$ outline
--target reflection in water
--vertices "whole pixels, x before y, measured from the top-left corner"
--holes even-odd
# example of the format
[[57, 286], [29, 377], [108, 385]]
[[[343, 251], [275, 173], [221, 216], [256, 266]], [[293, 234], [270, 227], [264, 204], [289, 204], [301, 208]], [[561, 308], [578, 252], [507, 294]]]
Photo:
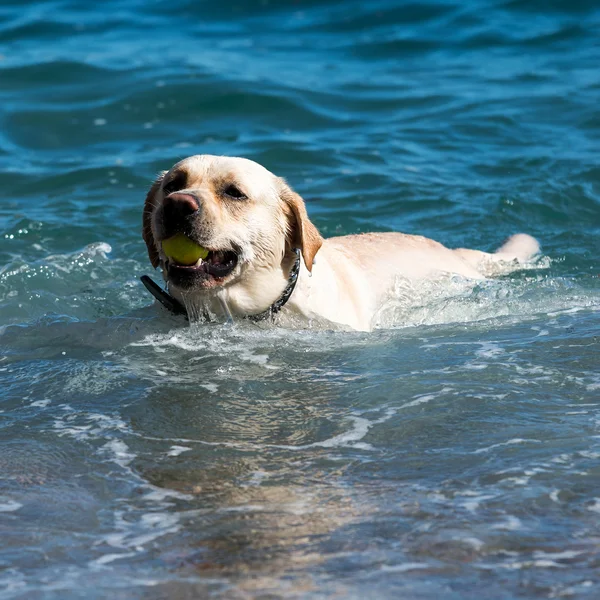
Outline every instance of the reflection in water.
[[[595, 429], [598, 381], [594, 360], [585, 350], [592, 342], [596, 313], [583, 309], [506, 323], [496, 321], [378, 331], [370, 334], [257, 327], [251, 324], [207, 324], [150, 333], [161, 325], [156, 318], [110, 329], [109, 323], [57, 323], [22, 329], [7, 328], [1, 339], [14, 350], [5, 359], [12, 384], [3, 406], [13, 441], [3, 447], [0, 486], [0, 522], [6, 543], [46, 578], [73, 587], [109, 571], [115, 591], [129, 589], [132, 575], [153, 598], [166, 584], [175, 597], [210, 593], [220, 597], [270, 592], [290, 597], [300, 594], [403, 593], [426, 583], [441, 591], [450, 579], [478, 574], [532, 570], [532, 582], [568, 565], [583, 578], [590, 576], [597, 553], [593, 541], [599, 532], [591, 493], [597, 487]], [[78, 566], [60, 577], [45, 567], [76, 550]], [[565, 378], [563, 358], [570, 356], [579, 347], [578, 367]], [[551, 532], [557, 527], [571, 533], [559, 543]], [[9, 573], [1, 582], [18, 586], [19, 578]], [[570, 351], [565, 354], [560, 340], [568, 331]], [[41, 535], [48, 560], [37, 554]], [[571, 327], [589, 321], [576, 338]], [[34, 432], [29, 442], [23, 431]]]

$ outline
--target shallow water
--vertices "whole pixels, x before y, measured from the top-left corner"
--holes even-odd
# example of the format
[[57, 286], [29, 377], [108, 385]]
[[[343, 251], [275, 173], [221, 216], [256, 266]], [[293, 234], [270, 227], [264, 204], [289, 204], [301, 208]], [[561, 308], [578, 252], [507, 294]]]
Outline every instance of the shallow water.
[[[600, 170], [598, 166], [599, 10], [593, 2], [324, 2], [174, 2], [106, 2], [90, 8], [74, 2], [4, 2], [0, 8], [0, 173], [0, 597], [5, 598], [522, 598], [599, 597], [600, 537], [600, 314]], [[378, 316], [380, 328], [371, 334], [239, 324], [187, 325], [153, 307], [138, 278], [150, 270], [140, 233], [141, 205], [154, 173], [188, 154], [203, 153], [246, 155], [285, 177], [306, 198], [311, 216], [325, 236], [386, 229], [428, 235], [446, 244], [493, 250], [509, 234], [524, 230], [541, 240], [544, 257], [532, 268], [471, 286], [452, 279], [426, 288], [399, 287]]]

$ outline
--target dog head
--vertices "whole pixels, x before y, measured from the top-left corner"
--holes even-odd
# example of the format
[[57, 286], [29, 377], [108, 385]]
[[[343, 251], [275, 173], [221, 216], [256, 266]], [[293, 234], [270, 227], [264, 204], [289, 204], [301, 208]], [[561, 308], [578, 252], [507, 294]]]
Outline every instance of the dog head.
[[[242, 284], [247, 284], [269, 272], [283, 271], [293, 255], [293, 248], [300, 248], [306, 268], [311, 272], [314, 258], [323, 241], [317, 230], [308, 218], [303, 200], [285, 182], [260, 165], [247, 159], [206, 155], [188, 157], [160, 175], [153, 184], [146, 198], [143, 216], [143, 235], [153, 267], [161, 266], [170, 288], [182, 292], [205, 293]], [[164, 252], [162, 243], [178, 234], [182, 234], [209, 253], [204, 259], [200, 258], [193, 264], [183, 264]], [[265, 294], [265, 310], [278, 296], [282, 290], [268, 290]]]

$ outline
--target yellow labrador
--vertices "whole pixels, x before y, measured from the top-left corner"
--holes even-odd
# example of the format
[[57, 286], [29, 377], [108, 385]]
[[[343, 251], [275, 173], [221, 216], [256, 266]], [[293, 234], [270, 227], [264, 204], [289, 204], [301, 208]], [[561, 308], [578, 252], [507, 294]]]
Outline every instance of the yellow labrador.
[[[152, 265], [161, 268], [171, 296], [188, 306], [198, 306], [208, 313], [238, 317], [259, 317], [277, 311], [310, 319], [321, 318], [358, 330], [369, 331], [375, 314], [398, 279], [421, 280], [452, 274], [475, 280], [484, 278], [498, 265], [510, 263], [514, 269], [540, 251], [537, 241], [527, 234], [515, 234], [494, 254], [465, 249], [450, 249], [428, 238], [400, 233], [371, 233], [323, 239], [308, 217], [303, 199], [282, 180], [254, 161], [241, 158], [198, 155], [183, 160], [158, 177], [147, 195], [143, 217], [143, 235]], [[162, 243], [181, 233], [201, 247], [204, 256], [191, 264], [166, 255]]]

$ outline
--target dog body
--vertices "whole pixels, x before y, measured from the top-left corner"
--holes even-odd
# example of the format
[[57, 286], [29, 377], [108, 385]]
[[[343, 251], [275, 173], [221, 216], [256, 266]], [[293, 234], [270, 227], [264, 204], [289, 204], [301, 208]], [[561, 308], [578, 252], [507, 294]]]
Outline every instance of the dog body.
[[[303, 200], [283, 180], [248, 159], [200, 155], [186, 159], [158, 177], [148, 194], [144, 211], [143, 234], [153, 266], [161, 266], [171, 294], [190, 308], [224, 316], [244, 317], [262, 313], [280, 298], [287, 285], [295, 259], [295, 247], [301, 250], [302, 262], [296, 286], [283, 311], [289, 315], [300, 315], [307, 319], [324, 319], [353, 329], [367, 331], [372, 329], [374, 315], [399, 279], [417, 281], [451, 274], [474, 280], [481, 279], [505, 265], [510, 269], [517, 268], [539, 251], [538, 243], [525, 233], [512, 236], [495, 254], [466, 249], [452, 250], [428, 238], [398, 233], [371, 233], [323, 239], [308, 218]], [[162, 251], [162, 242], [180, 232], [210, 252], [194, 266], [177, 264]]]
[[489, 273], [499, 268], [507, 270], [516, 266], [515, 261], [525, 260], [538, 250], [538, 246], [534, 239], [522, 233], [509, 239], [512, 248], [507, 252], [506, 245], [494, 254], [464, 249], [451, 250], [439, 243], [425, 237], [398, 233], [367, 233], [325, 239], [316, 257], [311, 275], [305, 268], [289, 303], [294, 311], [310, 319], [319, 316], [357, 330], [370, 331], [373, 326], [373, 318], [397, 282], [402, 279], [416, 282], [451, 274], [474, 280], [482, 279]]

